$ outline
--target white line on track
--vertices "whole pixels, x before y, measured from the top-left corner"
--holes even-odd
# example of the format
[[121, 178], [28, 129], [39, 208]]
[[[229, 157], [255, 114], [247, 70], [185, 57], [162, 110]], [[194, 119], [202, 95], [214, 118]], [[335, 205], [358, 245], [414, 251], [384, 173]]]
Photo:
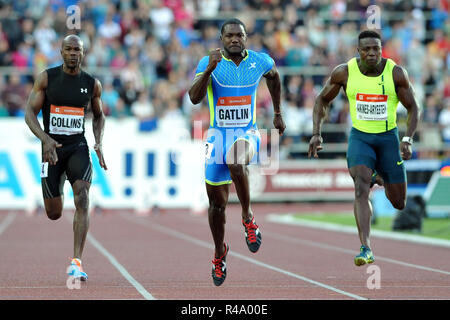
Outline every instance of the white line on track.
[[[355, 251], [335, 246], [308, 240], [284, 236], [276, 233], [265, 231], [263, 230], [264, 235], [270, 237], [288, 242], [311, 246], [323, 249], [340, 252], [355, 256]], [[445, 270], [437, 269], [420, 265], [410, 263], [388, 258], [376, 255], [376, 260], [383, 261], [404, 266], [432, 272], [440, 273], [450, 275], [450, 272]], [[285, 220], [281, 222], [277, 219], [270, 215], [265, 219], [271, 222], [285, 224], [290, 224]], [[234, 230], [238, 230], [238, 228], [232, 225], [228, 227]], [[326, 229], [326, 230], [339, 232], [339, 229]], [[358, 233], [354, 230], [351, 232], [345, 232], [348, 233]], [[190, 220], [196, 222], [199, 220]], [[303, 225], [301, 226], [308, 227], [307, 225]], [[315, 227], [319, 228], [316, 224]], [[204, 223], [203, 219], [201, 223]]]
[[[357, 230], [355, 227], [345, 226], [333, 223], [314, 221], [299, 218], [295, 218], [290, 214], [285, 214], [281, 215], [277, 214], [270, 214], [266, 217], [268, 221], [284, 224], [297, 225], [331, 231], [341, 232], [342, 233], [357, 234]], [[438, 246], [450, 248], [450, 240], [440, 239], [410, 234], [396, 232], [371, 229], [371, 236], [394, 240], [410, 242], [428, 245]]]
[[[331, 245], [300, 239], [293, 238], [284, 236], [277, 234], [265, 232], [265, 234], [280, 239], [290, 242], [295, 242], [307, 245], [340, 252], [351, 254], [353, 255], [355, 252], [351, 250]], [[384, 261], [404, 266], [418, 269], [428, 271], [450, 275], [449, 271], [437, 269], [415, 264], [405, 262], [380, 256], [376, 256], [376, 260]], [[280, 223], [284, 223], [288, 224], [288, 222], [281, 221], [270, 216], [269, 216], [267, 220], [273, 222]], [[316, 225], [313, 225], [317, 228], [320, 228]], [[332, 230], [335, 231], [340, 231], [338, 230]], [[306, 226], [305, 224], [301, 226]]]
[[[355, 255], [355, 251], [331, 245], [324, 244], [302, 239], [297, 239], [265, 231], [264, 235], [289, 242], [292, 242], [310, 246], [312, 246], [324, 249], [346, 253], [351, 255]], [[428, 267], [396, 260], [379, 256], [375, 256], [376, 260], [389, 262], [391, 263], [423, 270], [450, 275], [450, 272], [443, 270]]]
[[[110, 262], [124, 277], [130, 284], [134, 286], [137, 291], [147, 300], [156, 300], [156, 298], [151, 295], [139, 282], [132, 277], [129, 273], [108, 250], [101, 245], [100, 242], [95, 239], [92, 235], [88, 233], [87, 239], [99, 252], [107, 258]], [[70, 217], [66, 216], [68, 221], [70, 222]]]
[[[325, 284], [302, 276], [277, 267], [267, 264], [232, 251], [230, 251], [229, 254], [236, 257], [259, 266], [298, 279], [312, 284], [335, 292], [359, 300], [366, 300], [368, 299], [348, 292], [347, 292]], [[145, 221], [139, 220], [133, 218], [128, 215], [120, 214], [120, 216], [134, 223], [141, 225], [145, 227], [149, 227], [156, 230], [171, 236], [190, 242], [199, 246], [204, 247], [210, 249], [214, 249], [213, 245], [204, 241], [195, 238], [188, 235], [172, 229], [154, 223], [150, 224]]]
[[9, 212], [7, 216], [4, 219], [0, 225], [0, 235], [6, 230], [16, 217], [16, 214]]
[[118, 262], [116, 258], [103, 247], [92, 235], [88, 234], [87, 238], [97, 250], [99, 250], [110, 262], [125, 278], [129, 282], [133, 285], [140, 294], [147, 300], [156, 300], [139, 282], [135, 280], [123, 266]]

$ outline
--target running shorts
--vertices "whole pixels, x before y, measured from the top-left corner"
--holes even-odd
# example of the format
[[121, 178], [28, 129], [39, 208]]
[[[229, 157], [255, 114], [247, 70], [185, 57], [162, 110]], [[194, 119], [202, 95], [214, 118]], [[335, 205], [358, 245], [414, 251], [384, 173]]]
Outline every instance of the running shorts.
[[257, 162], [261, 138], [258, 129], [254, 128], [251, 128], [246, 131], [238, 129], [231, 129], [221, 130], [210, 128], [208, 132], [208, 137], [205, 146], [206, 150], [205, 155], [205, 179], [207, 184], [214, 185], [218, 185], [231, 184], [232, 182], [226, 158], [228, 152], [236, 141], [241, 140], [249, 141], [250, 148], [253, 148], [253, 157], [249, 163], [252, 164]]
[[44, 198], [53, 198], [58, 197], [63, 194], [64, 183], [67, 178], [73, 187], [73, 184], [78, 180], [82, 180], [91, 183], [92, 179], [92, 165], [88, 146], [86, 142], [82, 141], [74, 144], [64, 145], [61, 147], [56, 149], [58, 160], [55, 165], [50, 165], [48, 162], [42, 163], [41, 172], [41, 180], [43, 195]]
[[348, 168], [358, 165], [364, 165], [379, 173], [383, 179], [385, 183], [402, 183], [406, 182], [406, 170], [402, 159], [400, 153], [398, 133], [398, 129], [396, 128], [390, 130], [382, 133], [365, 133], [352, 127], [349, 137], [347, 155], [347, 162]]

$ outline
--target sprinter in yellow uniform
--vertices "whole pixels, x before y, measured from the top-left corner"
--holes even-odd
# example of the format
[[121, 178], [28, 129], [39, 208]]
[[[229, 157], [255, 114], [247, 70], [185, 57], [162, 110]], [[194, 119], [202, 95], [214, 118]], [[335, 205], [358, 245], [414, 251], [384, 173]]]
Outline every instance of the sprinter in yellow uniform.
[[[313, 135], [310, 141], [308, 156], [318, 157], [317, 151], [322, 150], [321, 123], [331, 102], [343, 87], [348, 99], [352, 123], [347, 152], [347, 162], [350, 174], [354, 180], [355, 192], [354, 212], [361, 244], [360, 253], [355, 257], [354, 262], [358, 266], [373, 262], [374, 258], [370, 245], [370, 225], [372, 210], [369, 200], [369, 194], [373, 176], [377, 173], [383, 178], [378, 180], [379, 184], [384, 184], [386, 196], [395, 208], [400, 210], [405, 207], [407, 186], [406, 181], [406, 173], [403, 161], [411, 158], [413, 137], [417, 126], [419, 110], [417, 101], [406, 71], [392, 60], [381, 57], [382, 48], [380, 35], [374, 31], [367, 30], [360, 33], [358, 40], [358, 48], [359, 58], [352, 58], [345, 64], [341, 64], [334, 69], [316, 100], [313, 113]], [[406, 135], [399, 142], [396, 118], [397, 107], [399, 100], [408, 111]]]

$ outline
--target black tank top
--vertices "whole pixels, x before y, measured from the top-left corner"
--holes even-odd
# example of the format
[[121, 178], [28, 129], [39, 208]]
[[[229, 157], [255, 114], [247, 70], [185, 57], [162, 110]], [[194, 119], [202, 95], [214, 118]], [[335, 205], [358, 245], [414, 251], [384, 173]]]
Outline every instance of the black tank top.
[[70, 75], [64, 72], [62, 66], [47, 69], [48, 81], [43, 108], [42, 108], [44, 127], [44, 131], [48, 134], [55, 140], [64, 145], [78, 143], [82, 141], [86, 142], [84, 135], [84, 127], [85, 115], [93, 94], [95, 79], [87, 73], [81, 70], [79, 74], [75, 75]]

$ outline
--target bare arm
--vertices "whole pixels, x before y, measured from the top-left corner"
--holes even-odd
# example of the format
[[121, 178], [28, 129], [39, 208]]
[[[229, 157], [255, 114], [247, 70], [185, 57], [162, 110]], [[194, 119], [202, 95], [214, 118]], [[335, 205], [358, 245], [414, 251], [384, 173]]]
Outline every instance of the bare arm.
[[315, 101], [313, 112], [313, 135], [321, 135], [321, 125], [326, 114], [327, 109], [332, 101], [336, 98], [340, 90], [346, 83], [348, 76], [348, 70], [346, 64], [341, 64], [334, 69], [331, 74], [330, 78], [326, 81], [325, 85], [317, 97]]
[[216, 49], [211, 51], [209, 55], [209, 62], [206, 70], [202, 73], [197, 74], [194, 79], [191, 87], [189, 90], [189, 96], [193, 104], [197, 104], [201, 102], [201, 101], [205, 96], [207, 92], [207, 88], [209, 84], [211, 75], [214, 70], [219, 62], [221, 61], [222, 57], [220, 50], [220, 47]]
[[193, 104], [197, 104], [201, 102], [202, 99], [206, 96], [207, 90], [208, 84], [209, 86], [211, 72], [206, 71], [204, 72], [196, 75], [194, 79], [191, 87], [189, 91], [189, 96]]
[[102, 107], [101, 95], [102, 93], [102, 88], [101, 84], [99, 80], [95, 79], [94, 89], [93, 96], [91, 100], [91, 103], [93, 115], [93, 130], [95, 141], [94, 149], [98, 155], [100, 166], [106, 170], [108, 170], [104, 160], [102, 149], [102, 142], [105, 122], [105, 118]]
[[[399, 66], [395, 66], [393, 70], [393, 77], [398, 99], [407, 110], [407, 129], [405, 135], [412, 138], [414, 135], [417, 128], [418, 121], [419, 115], [419, 105], [415, 96], [414, 90], [409, 80], [408, 74], [403, 68]], [[401, 154], [403, 159], [407, 160], [411, 158], [412, 152], [411, 145], [405, 142], [401, 142], [400, 147]]]
[[339, 94], [340, 89], [346, 85], [348, 77], [348, 68], [346, 64], [341, 64], [333, 70], [330, 77], [325, 84], [315, 101], [313, 112], [313, 135], [310, 141], [308, 155], [310, 158], [312, 154], [316, 159], [318, 156], [317, 151], [322, 149], [321, 127], [324, 118], [332, 100]]
[[37, 116], [42, 108], [44, 103], [45, 95], [45, 88], [46, 90], [48, 80], [46, 70], [40, 73], [35, 81], [27, 102], [26, 107], [25, 121], [28, 126], [35, 136], [43, 142], [43, 141], [49, 137], [42, 129], [38, 121]]
[[43, 131], [37, 118], [37, 116], [42, 108], [45, 97], [45, 93], [48, 83], [47, 71], [43, 71], [38, 76], [33, 86], [26, 105], [25, 122], [36, 137], [41, 140], [43, 147], [43, 162], [48, 162], [53, 166], [58, 160], [55, 148], [63, 146], [58, 143]]
[[279, 73], [274, 63], [273, 68], [263, 76], [267, 79], [266, 80], [267, 86], [269, 90], [272, 99], [274, 111], [274, 118], [273, 123], [275, 128], [279, 129], [279, 134], [282, 135], [286, 127], [281, 115], [280, 100], [281, 102], [281, 83]]

